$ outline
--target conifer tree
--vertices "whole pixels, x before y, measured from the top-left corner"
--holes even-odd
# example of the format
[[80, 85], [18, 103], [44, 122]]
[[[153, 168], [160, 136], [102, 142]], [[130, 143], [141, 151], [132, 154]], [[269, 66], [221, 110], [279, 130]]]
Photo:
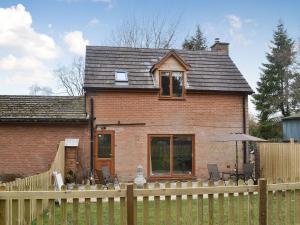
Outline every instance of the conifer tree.
[[270, 52], [266, 54], [267, 62], [262, 64], [262, 71], [260, 79], [257, 84], [257, 94], [254, 95], [254, 103], [259, 113], [258, 117], [259, 119], [262, 137], [268, 138], [267, 132], [272, 133], [269, 129], [273, 126], [270, 119], [275, 115], [279, 113], [284, 117], [288, 116], [298, 108], [293, 97], [296, 94], [292, 92], [292, 88], [294, 85], [297, 74], [293, 69], [295, 65], [295, 60], [294, 41], [289, 37], [285, 28], [282, 22], [279, 23], [273, 35], [273, 39], [271, 42]]
[[194, 35], [190, 37], [185, 39], [182, 45], [182, 48], [186, 50], [205, 50], [207, 47], [206, 39], [202, 31], [201, 30], [200, 25], [197, 25], [196, 30]]

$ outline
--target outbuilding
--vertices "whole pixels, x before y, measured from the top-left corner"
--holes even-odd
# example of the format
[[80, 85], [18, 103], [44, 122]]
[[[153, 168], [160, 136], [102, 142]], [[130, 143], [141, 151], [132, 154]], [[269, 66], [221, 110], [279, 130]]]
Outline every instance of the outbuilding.
[[288, 140], [292, 138], [296, 141], [300, 142], [300, 113], [297, 113], [290, 116], [286, 117], [282, 119], [283, 132], [283, 136], [284, 140]]

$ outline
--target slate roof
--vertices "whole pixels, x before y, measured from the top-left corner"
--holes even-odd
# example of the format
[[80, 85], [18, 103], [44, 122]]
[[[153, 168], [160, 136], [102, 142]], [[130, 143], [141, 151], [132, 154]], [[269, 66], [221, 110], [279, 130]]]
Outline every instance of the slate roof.
[[[86, 61], [84, 85], [84, 89], [123, 89], [142, 89], [146, 90], [156, 89], [153, 79], [149, 71], [153, 65], [159, 61], [162, 57], [168, 53], [171, 49], [153, 49], [137, 48], [115, 47], [93, 46], [87, 46], [86, 53]], [[191, 66], [187, 74], [188, 78], [188, 84], [187, 91], [211, 91], [238, 92], [253, 93], [251, 88], [238, 69], [229, 56], [225, 52], [209, 51], [210, 50], [200, 51], [173, 50]], [[115, 84], [115, 71], [128, 71], [128, 85], [119, 85]]]
[[36, 96], [4, 95], [0, 95], [0, 122], [82, 122], [87, 120], [85, 109], [85, 100], [83, 96], [78, 97], [62, 96]]

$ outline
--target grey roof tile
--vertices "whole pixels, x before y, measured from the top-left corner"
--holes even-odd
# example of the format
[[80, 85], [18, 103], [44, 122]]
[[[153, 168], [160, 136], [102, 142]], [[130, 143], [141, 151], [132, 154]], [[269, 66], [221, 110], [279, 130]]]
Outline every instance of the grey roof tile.
[[33, 96], [11, 95], [0, 95], [0, 122], [55, 122], [66, 122], [70, 121], [74, 122], [85, 121], [87, 120], [85, 109], [85, 101], [83, 96], [69, 97], [71, 96]]
[[[84, 87], [85, 89], [93, 88], [98, 89], [113, 88], [124, 89], [122, 88], [153, 89], [157, 89], [154, 85], [150, 72], [151, 67], [161, 59], [166, 54], [171, 50], [169, 49], [155, 49], [135, 48], [117, 47], [95, 46], [87, 46], [86, 53], [86, 61]], [[251, 88], [229, 56], [226, 53], [213, 51], [197, 51], [175, 50], [176, 54], [183, 58], [185, 62], [191, 65], [190, 69], [187, 73], [189, 86], [186, 90], [201, 91], [217, 91], [242, 92], [251, 93], [253, 92]], [[114, 74], [116, 70], [124, 70], [128, 72], [128, 85], [119, 85], [115, 84]]]

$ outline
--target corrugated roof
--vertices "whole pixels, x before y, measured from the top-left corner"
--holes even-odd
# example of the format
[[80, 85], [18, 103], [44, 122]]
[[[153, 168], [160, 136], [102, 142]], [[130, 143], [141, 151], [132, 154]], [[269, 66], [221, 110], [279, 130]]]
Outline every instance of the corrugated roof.
[[[92, 88], [102, 89], [111, 88], [156, 89], [150, 71], [151, 67], [155, 64], [166, 54], [171, 50], [169, 49], [153, 49], [137, 48], [115, 47], [93, 46], [87, 46], [86, 53], [86, 61], [84, 87], [85, 89]], [[225, 52], [209, 51], [198, 51], [174, 50], [178, 55], [184, 59], [186, 63], [190, 64], [191, 66], [187, 74], [189, 87], [186, 90], [203, 91], [218, 91], [243, 92], [252, 93], [253, 91], [229, 56]], [[122, 86], [115, 84], [115, 70], [124, 70], [128, 72], [128, 85]]]
[[71, 96], [31, 96], [9, 95], [0, 95], [0, 122], [69, 122], [77, 122], [86, 120], [85, 101], [83, 96], [69, 97]]

